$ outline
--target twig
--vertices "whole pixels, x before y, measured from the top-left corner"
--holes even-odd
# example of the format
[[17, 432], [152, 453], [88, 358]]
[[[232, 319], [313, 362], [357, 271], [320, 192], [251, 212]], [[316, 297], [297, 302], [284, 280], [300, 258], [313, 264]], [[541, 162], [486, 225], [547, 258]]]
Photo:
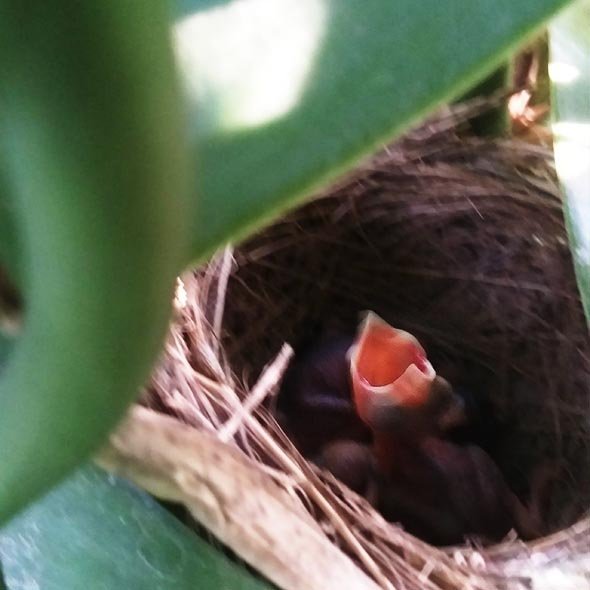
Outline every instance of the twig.
[[263, 402], [266, 397], [274, 392], [278, 387], [288, 364], [293, 355], [293, 350], [288, 344], [284, 344], [280, 351], [272, 363], [267, 366], [252, 389], [249, 395], [244, 399], [242, 403], [237, 405], [235, 413], [227, 420], [219, 430], [217, 436], [221, 441], [226, 442], [233, 438], [235, 434], [242, 424], [247, 416], [252, 414], [255, 409]]

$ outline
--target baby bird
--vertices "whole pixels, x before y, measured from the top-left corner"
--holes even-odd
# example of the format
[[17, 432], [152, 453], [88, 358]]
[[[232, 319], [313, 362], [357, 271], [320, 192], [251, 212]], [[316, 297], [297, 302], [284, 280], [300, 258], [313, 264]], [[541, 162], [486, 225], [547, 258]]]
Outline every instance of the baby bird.
[[463, 542], [467, 535], [495, 542], [514, 529], [524, 538], [537, 537], [542, 531], [539, 503], [526, 507], [511, 490], [491, 457], [478, 446], [454, 444], [445, 438], [450, 430], [466, 421], [465, 402], [445, 380], [437, 376], [422, 346], [411, 334], [392, 327], [374, 313], [367, 313], [356, 337], [339, 338], [322, 344], [302, 355], [288, 373], [280, 398], [280, 407], [285, 413], [284, 423], [300, 450], [378, 508], [387, 520], [400, 523], [410, 532], [433, 544], [448, 545]]
[[[278, 405], [280, 421], [305, 456], [316, 456], [323, 446], [335, 440], [344, 439], [369, 443], [372, 439], [371, 429], [367, 425], [362, 406], [367, 395], [360, 390], [353, 396], [352, 385], [360, 370], [368, 375], [373, 367], [385, 367], [386, 373], [378, 376], [389, 380], [392, 370], [409, 363], [408, 356], [417, 353], [428, 373], [421, 384], [412, 367], [396, 382], [397, 398], [401, 397], [400, 387], [410, 392], [422, 388], [423, 398], [412, 404], [407, 401], [397, 405], [400, 427], [406, 427], [410, 430], [431, 429], [433, 420], [447, 423], [445, 428], [462, 421], [464, 405], [462, 398], [456, 395], [446, 381], [436, 375], [426, 358], [426, 354], [415, 338], [406, 332], [395, 330], [397, 337], [393, 342], [388, 339], [390, 327], [373, 313], [368, 313], [359, 333], [365, 337], [341, 336], [320, 343], [302, 352], [288, 370], [282, 385]], [[377, 413], [370, 421], [379, 421], [379, 405], [386, 405], [391, 420], [392, 403], [394, 399], [391, 395], [377, 395], [383, 391], [372, 388], [370, 412]], [[353, 368], [350, 363], [353, 355], [356, 359]]]
[[391, 459], [396, 465], [387, 472], [377, 469], [378, 489], [378, 501], [376, 506], [387, 520], [401, 523], [409, 532], [435, 545], [450, 545], [464, 542], [466, 537], [475, 537], [486, 542], [499, 541], [514, 528], [523, 539], [530, 539], [541, 535], [543, 529], [539, 511], [536, 505], [527, 508], [509, 487], [499, 469], [487, 453], [480, 448], [472, 445], [463, 447], [435, 437], [428, 437], [417, 442], [400, 438], [396, 441], [395, 454]]
[[351, 378], [355, 406], [360, 417], [373, 433], [376, 478], [378, 482], [377, 506], [386, 519], [401, 523], [410, 532], [433, 544], [448, 545], [463, 542], [466, 536], [476, 536], [484, 540], [497, 541], [514, 528], [524, 539], [538, 536], [542, 530], [539, 506], [525, 507], [511, 490], [493, 460], [480, 448], [472, 445], [460, 446], [443, 439], [446, 431], [464, 420], [463, 402], [444, 380], [438, 379], [421, 346], [413, 336], [395, 329], [373, 314], [369, 314], [363, 324], [351, 353]]
[[446, 381], [437, 375], [427, 358], [426, 352], [415, 337], [407, 332], [393, 328], [373, 312], [369, 312], [360, 327], [358, 335], [349, 352], [350, 360], [349, 367], [354, 403], [358, 415], [378, 439], [383, 438], [385, 444], [387, 436], [382, 437], [380, 432], [392, 430], [396, 433], [405, 433], [413, 438], [426, 434], [445, 431], [465, 421], [465, 404]]
[[340, 439], [331, 442], [323, 446], [318, 456], [314, 458], [314, 463], [330, 472], [335, 477], [343, 483], [351, 490], [364, 497], [371, 505], [376, 506], [378, 502], [378, 481], [375, 461], [369, 445], [350, 440]]

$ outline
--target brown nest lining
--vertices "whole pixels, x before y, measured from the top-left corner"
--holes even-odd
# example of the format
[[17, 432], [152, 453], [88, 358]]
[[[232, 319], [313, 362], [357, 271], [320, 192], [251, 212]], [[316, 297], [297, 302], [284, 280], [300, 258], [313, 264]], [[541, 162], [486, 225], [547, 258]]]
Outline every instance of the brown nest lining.
[[499, 142], [436, 135], [409, 139], [393, 147], [339, 189], [299, 209], [240, 248], [235, 254], [236, 266], [227, 286], [223, 345], [233, 370], [250, 382], [286, 341], [296, 348], [324, 330], [354, 330], [361, 310], [372, 309], [395, 326], [412, 332], [423, 342], [434, 364], [449, 379], [488, 395], [505, 430], [494, 457], [515, 487], [522, 492], [531, 468], [541, 460], [555, 459], [563, 468], [547, 518], [554, 529], [570, 524], [590, 503], [590, 432], [588, 383], [590, 375], [588, 335], [576, 288], [551, 156], [544, 150], [523, 143]]
[[[581, 517], [590, 504], [590, 452], [589, 341], [574, 277], [550, 152], [530, 144], [459, 137], [455, 128], [460, 117], [456, 112], [439, 117], [384, 151], [338, 187], [294, 211], [241, 246], [220, 254], [210, 265], [184, 278], [188, 297], [173, 328], [167, 352], [146, 395], [149, 404], [238, 447], [256, 462], [251, 464], [283, 487], [296, 510], [307, 509], [333, 542], [344, 549], [362, 569], [382, 587], [411, 588], [527, 588], [535, 566], [567, 562], [578, 572], [590, 553], [587, 521]], [[290, 357], [285, 342], [297, 350], [321, 333], [356, 327], [360, 310], [372, 309], [392, 324], [415, 334], [424, 344], [434, 365], [451, 379], [487, 394], [504, 429], [493, 455], [513, 488], [526, 498], [529, 475], [538, 463], [550, 459], [560, 466], [560, 478], [554, 483], [546, 519], [555, 536], [527, 545], [511, 541], [477, 552], [467, 548], [442, 553], [383, 521], [370, 507], [329, 477], [311, 468], [277, 426], [271, 411], [276, 390]], [[265, 572], [254, 556], [247, 559]]]

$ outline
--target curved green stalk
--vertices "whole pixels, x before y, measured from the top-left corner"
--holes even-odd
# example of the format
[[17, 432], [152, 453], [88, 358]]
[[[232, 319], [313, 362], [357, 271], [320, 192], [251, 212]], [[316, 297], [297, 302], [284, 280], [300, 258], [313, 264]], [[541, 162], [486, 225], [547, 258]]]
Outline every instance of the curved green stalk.
[[26, 309], [25, 327], [0, 378], [0, 448], [2, 452], [0, 475], [0, 523], [69, 472], [94, 449], [121, 415], [147, 375], [166, 330], [173, 282], [186, 246], [185, 216], [185, 145], [168, 38], [167, 13], [159, 0], [138, 3], [124, 0], [39, 2], [0, 1], [0, 156], [8, 200], [22, 247], [21, 280]]

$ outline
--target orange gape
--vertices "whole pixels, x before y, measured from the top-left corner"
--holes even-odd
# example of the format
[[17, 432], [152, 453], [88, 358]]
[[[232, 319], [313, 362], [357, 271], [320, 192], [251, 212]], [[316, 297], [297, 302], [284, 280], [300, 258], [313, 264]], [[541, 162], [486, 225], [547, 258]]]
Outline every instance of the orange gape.
[[408, 333], [394, 328], [373, 313], [369, 312], [350, 351], [351, 356], [350, 360], [353, 395], [357, 413], [366, 424], [369, 405], [378, 396], [386, 396], [388, 401], [396, 405], [408, 407], [419, 407], [427, 401], [436, 373], [426, 357], [426, 353], [415, 337]]

